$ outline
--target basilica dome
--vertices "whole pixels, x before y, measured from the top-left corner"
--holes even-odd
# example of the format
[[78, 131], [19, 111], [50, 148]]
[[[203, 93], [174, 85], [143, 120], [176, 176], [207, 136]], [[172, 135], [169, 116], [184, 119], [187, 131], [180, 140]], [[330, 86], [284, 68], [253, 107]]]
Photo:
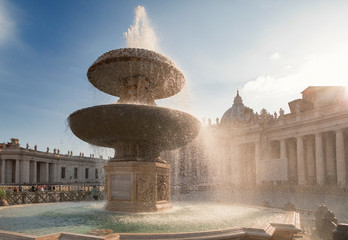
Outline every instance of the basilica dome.
[[237, 89], [237, 94], [234, 99], [234, 101], [232, 107], [227, 110], [224, 114], [221, 119], [221, 124], [224, 124], [222, 125], [238, 122], [243, 122], [245, 119], [245, 110], [250, 108], [245, 107], [243, 103], [243, 101], [239, 94], [239, 92]]

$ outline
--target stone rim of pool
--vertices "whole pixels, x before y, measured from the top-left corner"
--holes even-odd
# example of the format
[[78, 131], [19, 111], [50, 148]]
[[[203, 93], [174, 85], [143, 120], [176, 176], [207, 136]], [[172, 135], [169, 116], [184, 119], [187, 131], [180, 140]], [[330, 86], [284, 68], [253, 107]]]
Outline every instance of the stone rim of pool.
[[[281, 239], [287, 239], [300, 231], [299, 213], [293, 212], [287, 212], [279, 209], [267, 208], [249, 205], [245, 205], [226, 203], [219, 203], [203, 202], [202, 205], [219, 206], [224, 207], [228, 213], [228, 207], [235, 206], [240, 207], [244, 207], [252, 209], [262, 209], [271, 212], [283, 213], [282, 220], [275, 223], [265, 223], [263, 228], [256, 228], [252, 226], [248, 227], [225, 227], [221, 229], [212, 228], [205, 231], [189, 231], [174, 233], [119, 233], [121, 232], [114, 233], [104, 236], [95, 236], [84, 233], [65, 233], [65, 231], [58, 231], [54, 233], [48, 233], [44, 235], [38, 236], [22, 233], [11, 232], [0, 230], [0, 239], [33, 239], [37, 240], [42, 239], [47, 239], [47, 235], [51, 239], [193, 239], [191, 238], [200, 239], [226, 239], [224, 238], [232, 239], [244, 236], [252, 237], [252, 239], [270, 239], [279, 234], [284, 235]], [[188, 205], [189, 208], [198, 204], [195, 202], [190, 203], [184, 202], [175, 202], [173, 210], [169, 210], [169, 212], [143, 213], [135, 213], [130, 215], [142, 215], [146, 216], [151, 215], [158, 217], [160, 215], [173, 215], [180, 208]], [[49, 207], [53, 205], [59, 206], [68, 205], [65, 203], [49, 203], [45, 204], [37, 204], [14, 206], [9, 206], [0, 208], [0, 213], [8, 209], [19, 209], [45, 206]], [[103, 202], [81, 202], [79, 203], [69, 203], [68, 206], [78, 205], [87, 207], [93, 205], [99, 204], [101, 208]], [[103, 212], [106, 214], [122, 214], [103, 210], [99, 207], [98, 213]], [[225, 221], [225, 217], [217, 216], [221, 221]], [[129, 217], [129, 213], [123, 213]], [[242, 226], [246, 226], [244, 222]]]

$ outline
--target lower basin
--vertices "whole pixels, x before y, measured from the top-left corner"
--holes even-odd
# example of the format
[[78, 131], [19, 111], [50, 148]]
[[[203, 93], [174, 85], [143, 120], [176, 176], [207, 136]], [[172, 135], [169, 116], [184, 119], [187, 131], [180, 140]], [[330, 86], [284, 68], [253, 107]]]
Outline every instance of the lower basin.
[[191, 232], [217, 230], [230, 228], [241, 227], [265, 228], [270, 222], [281, 223], [284, 211], [278, 209], [274, 209], [250, 206], [244, 206], [232, 204], [204, 202], [173, 202], [173, 209], [164, 212], [146, 213], [128, 213], [110, 212], [103, 209], [105, 202], [73, 202], [69, 203], [57, 203], [30, 205], [24, 205], [5, 207], [0, 208], [0, 230], [3, 230], [35, 235], [42, 235], [60, 232], [83, 233], [87, 233], [92, 230], [99, 229], [111, 229], [115, 233], [164, 233]]
[[190, 114], [176, 110], [155, 106], [128, 104], [111, 104], [107, 105], [103, 105], [86, 108], [76, 111], [70, 115], [68, 120], [71, 129], [74, 134], [81, 139], [91, 144], [99, 146], [115, 148], [118, 142], [133, 142], [141, 144], [146, 143], [146, 146], [162, 150], [169, 150], [184, 146], [193, 140], [198, 134], [200, 127], [200, 122]]

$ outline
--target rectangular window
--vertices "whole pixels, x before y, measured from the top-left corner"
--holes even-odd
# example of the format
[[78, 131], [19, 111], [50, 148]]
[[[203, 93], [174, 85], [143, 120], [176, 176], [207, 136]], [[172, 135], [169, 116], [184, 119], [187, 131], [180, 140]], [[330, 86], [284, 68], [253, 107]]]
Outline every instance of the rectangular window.
[[85, 171], [85, 178], [88, 179], [89, 177], [89, 168], [86, 168]]
[[65, 179], [66, 175], [66, 169], [67, 168], [63, 167], [61, 169], [61, 178], [64, 179]]
[[98, 179], [98, 169], [95, 169], [95, 178]]
[[74, 168], [74, 179], [77, 179], [78, 177], [78, 168]]

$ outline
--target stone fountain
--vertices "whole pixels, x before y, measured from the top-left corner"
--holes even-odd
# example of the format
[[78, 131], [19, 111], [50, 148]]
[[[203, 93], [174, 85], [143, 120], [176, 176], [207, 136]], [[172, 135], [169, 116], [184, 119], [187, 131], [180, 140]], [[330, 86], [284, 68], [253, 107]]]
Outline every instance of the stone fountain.
[[170, 150], [184, 146], [194, 139], [198, 134], [200, 127], [199, 121], [191, 115], [180, 111], [156, 106], [155, 100], [173, 96], [181, 90], [185, 83], [184, 76], [171, 60], [158, 53], [149, 50], [134, 48], [125, 48], [110, 51], [99, 57], [88, 70], [88, 79], [97, 89], [120, 98], [116, 104], [103, 105], [86, 108], [76, 111], [69, 116], [69, 122], [72, 132], [81, 139], [91, 144], [115, 149], [115, 156], [109, 160], [105, 167], [106, 173], [106, 190], [107, 198], [106, 209], [112, 211], [135, 212], [142, 212], [157, 211], [170, 208], [170, 165], [160, 158], [160, 151]]

